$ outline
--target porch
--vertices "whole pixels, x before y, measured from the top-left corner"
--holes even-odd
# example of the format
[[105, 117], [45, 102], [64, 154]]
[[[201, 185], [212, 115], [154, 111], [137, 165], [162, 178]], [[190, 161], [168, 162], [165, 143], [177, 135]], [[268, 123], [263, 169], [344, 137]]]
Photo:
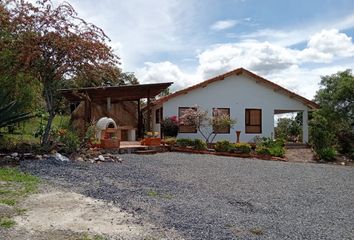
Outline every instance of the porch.
[[[171, 82], [166, 83], [144, 84], [100, 87], [93, 87], [74, 89], [62, 89], [61, 92], [66, 99], [72, 104], [76, 104], [75, 111], [80, 105], [84, 108], [82, 116], [76, 117], [76, 119], [72, 116], [72, 120], [77, 120], [78, 117], [81, 122], [75, 126], [78, 128], [82, 128], [86, 131], [87, 125], [91, 125], [101, 118], [104, 117], [112, 118], [117, 123], [119, 132], [118, 138], [121, 140], [128, 140], [132, 143], [122, 145], [123, 148], [129, 146], [137, 146], [136, 141], [142, 139], [145, 131], [151, 131], [151, 116], [150, 101], [173, 83]], [[142, 113], [142, 107], [146, 108], [148, 113], [144, 123]], [[124, 102], [129, 103], [129, 106], [125, 105]], [[119, 104], [119, 108], [115, 107]]]
[[[274, 112], [274, 116], [285, 114], [301, 113], [302, 115], [302, 136], [301, 143], [303, 144], [307, 144], [309, 140], [308, 125], [308, 110], [289, 110], [275, 109]], [[303, 146], [302, 144], [301, 146]]]

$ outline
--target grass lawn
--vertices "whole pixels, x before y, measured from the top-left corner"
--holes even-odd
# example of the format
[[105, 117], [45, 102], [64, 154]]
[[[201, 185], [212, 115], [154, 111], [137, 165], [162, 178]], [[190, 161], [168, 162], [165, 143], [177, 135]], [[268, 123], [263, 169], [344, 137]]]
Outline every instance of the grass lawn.
[[[18, 201], [22, 199], [31, 193], [35, 192], [39, 183], [39, 179], [37, 177], [27, 174], [21, 172], [15, 168], [0, 168], [0, 205], [6, 205], [13, 208], [15, 214], [21, 214], [27, 210], [19, 208], [17, 206]], [[15, 223], [11, 218], [13, 214], [0, 214], [0, 227], [7, 228], [12, 227]]]

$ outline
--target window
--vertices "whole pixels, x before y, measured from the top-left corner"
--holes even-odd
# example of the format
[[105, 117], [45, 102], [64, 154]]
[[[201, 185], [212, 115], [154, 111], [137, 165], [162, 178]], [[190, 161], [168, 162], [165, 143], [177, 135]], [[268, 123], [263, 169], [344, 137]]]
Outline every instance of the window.
[[156, 124], [162, 123], [161, 122], [163, 119], [163, 109], [162, 107], [155, 110], [155, 120]]
[[[228, 115], [226, 116], [230, 117], [230, 108], [213, 108], [213, 113], [212, 111], [213, 117], [220, 115]], [[226, 134], [230, 133], [230, 126], [226, 127], [215, 129], [213, 126], [213, 132], [216, 133], [220, 134], [221, 132], [221, 134], [226, 133]]]
[[[195, 126], [187, 125], [180, 124], [179, 128], [179, 132], [182, 133], [197, 133], [197, 130]], [[192, 108], [192, 107], [179, 107], [178, 112], [178, 117], [181, 118], [183, 116], [185, 111]], [[196, 108], [193, 108], [191, 109], [194, 109], [196, 110]]]
[[260, 109], [246, 109], [245, 112], [245, 132], [248, 133], [262, 133], [262, 110]]

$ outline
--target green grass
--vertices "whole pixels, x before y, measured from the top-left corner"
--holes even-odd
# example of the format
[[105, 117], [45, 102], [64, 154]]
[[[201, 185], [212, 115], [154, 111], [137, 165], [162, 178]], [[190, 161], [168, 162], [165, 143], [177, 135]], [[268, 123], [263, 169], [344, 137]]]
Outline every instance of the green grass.
[[17, 201], [14, 199], [0, 199], [0, 204], [4, 204], [7, 205], [12, 206], [16, 205]]
[[37, 177], [24, 173], [20, 172], [17, 168], [0, 168], [0, 203], [12, 206], [16, 205], [18, 199], [36, 191], [39, 181]]
[[153, 190], [149, 190], [147, 193], [149, 197], [158, 197], [159, 195], [157, 191]]
[[[0, 129], [0, 133], [2, 133], [2, 136], [0, 136], [0, 149], [11, 151], [17, 151], [22, 149], [23, 150], [31, 152], [36, 151], [39, 147], [40, 142], [40, 138], [34, 136], [34, 134], [41, 124], [41, 120], [45, 124], [47, 120], [42, 120], [38, 117], [36, 117], [23, 122], [18, 125], [15, 130], [12, 134], [8, 133], [6, 128]], [[68, 115], [57, 115], [53, 120], [52, 129], [65, 128], [69, 128], [70, 116]]]
[[173, 198], [173, 195], [169, 194], [170, 193], [165, 194], [161, 194], [154, 190], [150, 189], [147, 193], [148, 196], [151, 197], [158, 198], [167, 199], [169, 200]]
[[15, 225], [15, 221], [9, 218], [1, 218], [0, 221], [0, 227], [6, 228], [10, 228], [14, 226]]

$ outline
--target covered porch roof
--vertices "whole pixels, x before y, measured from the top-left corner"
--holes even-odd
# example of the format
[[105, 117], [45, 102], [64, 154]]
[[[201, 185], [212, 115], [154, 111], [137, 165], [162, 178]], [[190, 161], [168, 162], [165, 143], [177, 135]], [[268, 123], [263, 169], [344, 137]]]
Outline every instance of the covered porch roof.
[[96, 87], [92, 87], [72, 89], [62, 89], [60, 90], [63, 96], [70, 101], [74, 102], [77, 101], [84, 101], [88, 96], [91, 102], [99, 102], [104, 101], [108, 98], [110, 98], [111, 102], [122, 101], [134, 101], [139, 100], [145, 98], [151, 98], [156, 96], [161, 93], [164, 89], [168, 88], [173, 82], [167, 82], [165, 83], [142, 84], [132, 85], [110, 86]]

